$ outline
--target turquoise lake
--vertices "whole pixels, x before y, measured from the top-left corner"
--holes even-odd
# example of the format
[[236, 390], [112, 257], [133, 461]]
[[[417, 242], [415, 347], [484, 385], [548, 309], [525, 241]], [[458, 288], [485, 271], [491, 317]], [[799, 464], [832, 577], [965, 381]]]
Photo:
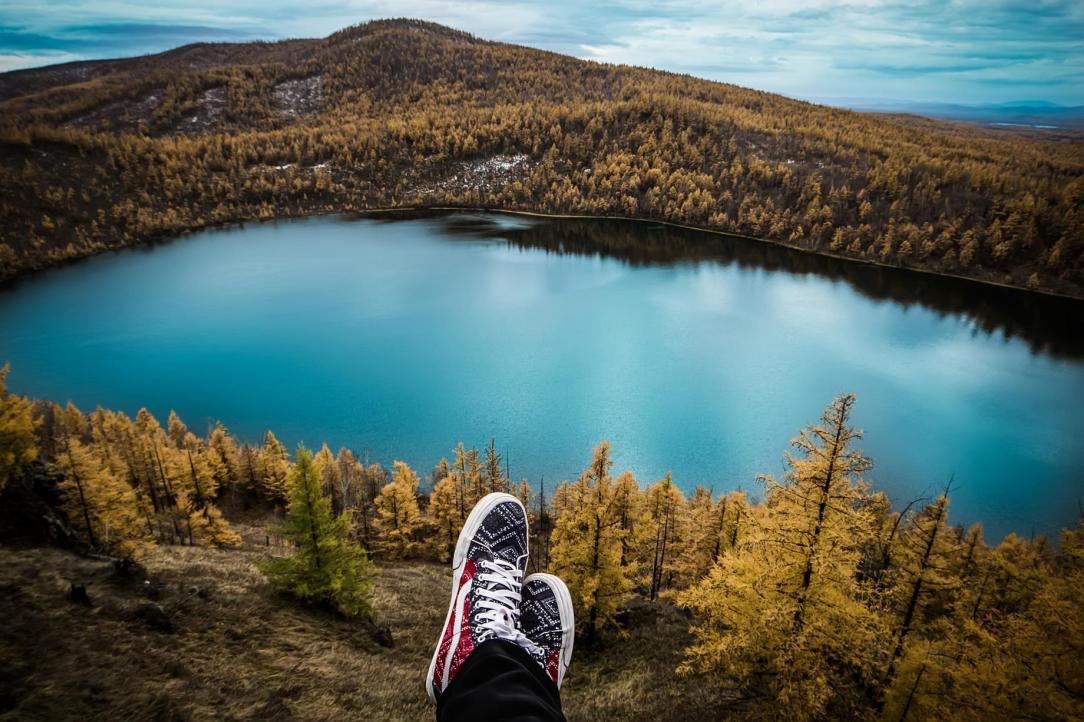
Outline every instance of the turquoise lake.
[[756, 473], [781, 474], [788, 441], [841, 391], [858, 394], [854, 424], [866, 431], [862, 447], [876, 464], [868, 478], [899, 502], [933, 494], [954, 475], [953, 522], [983, 521], [990, 542], [1009, 532], [1050, 533], [1075, 522], [1084, 491], [1084, 304], [905, 272], [834, 261], [758, 243], [638, 223], [541, 220], [493, 214], [452, 213], [381, 219], [329, 216], [208, 230], [150, 248], [109, 254], [31, 277], [0, 290], [0, 361], [11, 361], [10, 387], [18, 393], [133, 412], [145, 405], [163, 421], [171, 408], [199, 432], [218, 419], [243, 439], [257, 442], [268, 427], [289, 444], [349, 446], [374, 461], [406, 460], [423, 475], [460, 440], [481, 447], [493, 436], [514, 477], [552, 483], [578, 475], [599, 439], [611, 440], [618, 470], [629, 468], [646, 484], [671, 470], [679, 485], [758, 491]]

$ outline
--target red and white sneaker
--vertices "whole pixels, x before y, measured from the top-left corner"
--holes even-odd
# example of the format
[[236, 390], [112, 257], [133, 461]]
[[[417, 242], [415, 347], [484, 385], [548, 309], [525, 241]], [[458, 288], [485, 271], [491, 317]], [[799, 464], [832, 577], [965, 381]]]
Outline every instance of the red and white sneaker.
[[506, 493], [491, 493], [480, 500], [469, 515], [459, 536], [452, 562], [452, 586], [449, 610], [428, 671], [426, 686], [430, 699], [436, 702], [473, 650], [487, 639], [503, 639], [524, 647], [530, 643], [519, 629], [522, 578], [528, 561], [528, 531], [526, 510], [517, 498]]
[[524, 647], [539, 663], [559, 688], [572, 656], [575, 628], [573, 607], [570, 593], [562, 580], [553, 575], [539, 573], [528, 576], [523, 582], [521, 608], [520, 628], [532, 645]]

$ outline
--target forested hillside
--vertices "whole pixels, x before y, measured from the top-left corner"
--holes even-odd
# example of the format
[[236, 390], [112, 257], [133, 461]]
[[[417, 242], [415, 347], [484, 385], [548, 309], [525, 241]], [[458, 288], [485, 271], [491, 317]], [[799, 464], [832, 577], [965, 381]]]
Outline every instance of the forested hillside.
[[[367, 707], [390, 719], [425, 711], [422, 674], [446, 599], [446, 573], [401, 565], [446, 561], [472, 504], [492, 490], [516, 493], [530, 512], [531, 570], [550, 570], [567, 580], [576, 608], [579, 642], [564, 694], [571, 719], [681, 719], [706, 712], [737, 719], [1072, 719], [1084, 716], [1084, 524], [1063, 532], [1059, 549], [1045, 539], [1010, 536], [988, 547], [981, 525], [953, 526], [950, 517], [951, 483], [933, 496], [894, 506], [867, 481], [873, 463], [856, 448], [862, 433], [848, 425], [855, 396], [841, 395], [792, 441], [784, 477], [762, 476], [756, 493], [679, 490], [669, 476], [644, 484], [629, 471], [615, 473], [607, 442], [599, 443], [579, 478], [538, 488], [508, 478], [494, 443], [480, 451], [460, 445], [422, 476], [403, 463], [364, 463], [348, 449], [288, 452], [270, 431], [260, 446], [240, 442], [219, 424], [198, 436], [172, 413], [165, 427], [144, 409], [134, 417], [100, 408], [90, 413], [9, 394], [0, 371], [0, 542], [47, 538], [87, 554], [115, 556], [122, 579], [105, 578], [89, 564], [3, 552], [6, 623], [1, 632], [0, 711], [49, 718], [79, 716], [95, 708], [80, 679], [111, 691], [104, 707], [142, 718], [164, 701], [195, 714], [250, 717], [267, 690], [273, 708], [323, 720]], [[44, 560], [98, 580], [90, 590], [103, 606], [94, 614], [74, 617], [63, 586], [36, 581], [53, 573]], [[164, 585], [131, 590], [127, 558], [181, 576], [179, 596]], [[124, 672], [145, 661], [160, 674], [193, 679], [182, 696]], [[176, 642], [131, 643], [149, 626], [161, 634], [187, 628]], [[108, 653], [65, 648], [60, 639], [84, 639]], [[85, 589], [71, 588], [73, 602], [91, 605]], [[368, 670], [344, 686], [343, 668]], [[317, 641], [329, 626], [345, 642]], [[266, 574], [278, 597], [260, 585], [257, 569]], [[282, 617], [282, 627], [265, 627], [255, 620]], [[221, 695], [223, 678], [237, 680], [229, 696]], [[408, 651], [380, 651], [405, 638]], [[291, 605], [288, 595], [308, 602], [311, 612]], [[23, 660], [40, 659], [38, 676]]]
[[485, 41], [435, 25], [412, 21], [381, 21], [353, 27], [321, 40], [190, 46], [147, 58], [64, 65], [0, 74], [0, 276], [10, 276], [104, 250], [141, 243], [212, 223], [339, 210], [450, 205], [648, 218], [743, 234], [824, 253], [1084, 296], [1084, 142], [1048, 141], [934, 121], [914, 123], [818, 106], [744, 88], [656, 71], [596, 64], [541, 51]]

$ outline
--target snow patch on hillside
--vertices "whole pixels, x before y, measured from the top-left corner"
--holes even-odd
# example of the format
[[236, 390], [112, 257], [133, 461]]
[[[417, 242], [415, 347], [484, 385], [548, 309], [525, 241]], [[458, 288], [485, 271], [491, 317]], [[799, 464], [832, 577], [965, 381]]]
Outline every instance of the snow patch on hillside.
[[208, 89], [202, 93], [195, 108], [185, 115], [176, 125], [175, 131], [182, 133], [197, 133], [210, 130], [217, 126], [225, 114], [226, 106], [226, 89], [223, 85]]
[[469, 190], [491, 191], [502, 188], [515, 181], [524, 179], [530, 171], [531, 164], [528, 156], [524, 154], [515, 155], [496, 155], [489, 158], [460, 162], [449, 176], [419, 189], [424, 195], [438, 192], [459, 193]]
[[323, 77], [318, 75], [308, 77], [288, 80], [281, 82], [274, 86], [273, 91], [272, 104], [275, 110], [287, 116], [299, 117], [313, 114], [319, 111], [322, 105], [323, 95]]

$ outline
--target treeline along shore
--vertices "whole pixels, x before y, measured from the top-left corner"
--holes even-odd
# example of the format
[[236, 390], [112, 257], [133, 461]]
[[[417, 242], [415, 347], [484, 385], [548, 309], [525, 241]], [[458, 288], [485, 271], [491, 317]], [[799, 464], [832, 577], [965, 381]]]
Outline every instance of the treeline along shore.
[[[363, 463], [349, 449], [288, 452], [270, 430], [261, 446], [241, 443], [218, 423], [199, 436], [172, 413], [163, 427], [145, 408], [134, 417], [100, 408], [90, 412], [10, 394], [0, 379], [0, 542], [58, 543], [86, 556], [115, 558], [119, 567], [192, 558], [188, 549], [223, 549], [185, 572], [199, 576], [232, 558], [227, 583], [234, 591], [264, 572], [276, 597], [259, 603], [272, 611], [294, 596], [313, 610], [290, 612], [289, 629], [354, 622], [380, 642], [356, 654], [412, 681], [411, 662], [386, 649], [397, 638], [427, 638], [434, 630], [418, 630], [388, 607], [386, 590], [409, 595], [422, 618], [440, 615], [423, 604], [433, 590], [405, 592], [404, 579], [426, 578], [446, 593], [443, 575], [423, 565], [447, 561], [461, 525], [475, 502], [491, 490], [517, 494], [530, 512], [531, 570], [548, 570], [566, 579], [575, 601], [579, 640], [566, 695], [584, 717], [636, 719], [635, 710], [656, 709], [660, 718], [678, 718], [700, 704], [733, 719], [1072, 719], [1084, 716], [1084, 526], [1062, 532], [1060, 543], [1010, 534], [991, 547], [979, 523], [967, 528], [950, 523], [951, 483], [934, 497], [893, 504], [867, 480], [873, 463], [855, 447], [862, 433], [848, 424], [856, 397], [842, 394], [792, 440], [783, 477], [761, 476], [757, 499], [739, 491], [714, 493], [701, 485], [686, 494], [667, 477], [645, 484], [628, 471], [615, 473], [607, 441], [598, 444], [580, 477], [542, 488], [508, 478], [494, 442], [481, 450], [459, 446], [424, 476], [398, 460], [390, 467]], [[8, 707], [33, 709], [33, 674], [4, 669], [0, 683]], [[259, 650], [219, 652], [223, 666], [252, 665], [259, 686]], [[104, 616], [78, 618], [56, 611], [39, 625], [75, 624], [81, 629], [106, 624]], [[173, 628], [168, 616], [138, 608], [139, 627]], [[677, 643], [672, 655], [635, 668], [622, 654], [654, 654]], [[0, 639], [15, 660], [21, 621], [16, 615]], [[141, 652], [129, 646], [115, 658], [94, 658], [99, 667], [124, 665]], [[251, 539], [253, 518], [278, 523]], [[422, 690], [408, 684], [400, 694], [416, 702]], [[343, 713], [323, 697], [321, 716]], [[207, 619], [199, 634], [227, 632]], [[297, 662], [315, 664], [316, 644]], [[196, 588], [177, 607], [200, 603]], [[86, 599], [86, 591], [72, 587], [73, 600]]]
[[144, 58], [76, 63], [0, 74], [0, 276], [11, 277], [69, 260], [219, 223], [337, 211], [450, 206], [649, 219], [764, 239], [809, 251], [1079, 297], [1084, 295], [1084, 143], [912, 118], [859, 113], [805, 103], [736, 86], [640, 68], [599, 64], [518, 46], [490, 42], [419, 20], [372, 21], [318, 40], [192, 45]]

